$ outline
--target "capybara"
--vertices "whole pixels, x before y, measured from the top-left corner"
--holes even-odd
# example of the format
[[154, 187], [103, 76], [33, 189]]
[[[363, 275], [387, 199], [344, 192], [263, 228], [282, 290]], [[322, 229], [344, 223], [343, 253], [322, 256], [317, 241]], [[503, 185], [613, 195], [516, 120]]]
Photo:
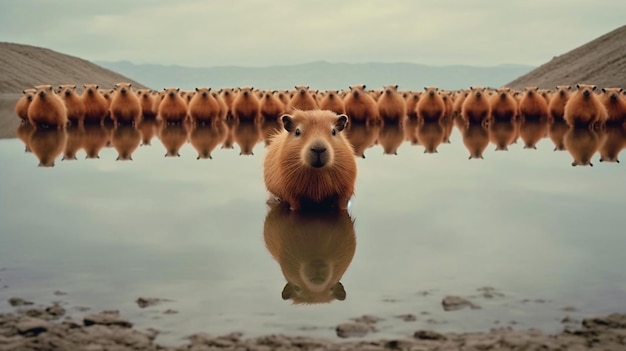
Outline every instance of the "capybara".
[[128, 124], [117, 124], [112, 134], [111, 139], [112, 146], [115, 148], [118, 153], [116, 160], [119, 161], [133, 160], [132, 155], [139, 146], [141, 141], [141, 135], [136, 126]]
[[233, 116], [239, 120], [250, 121], [254, 121], [258, 120], [259, 116], [259, 100], [256, 94], [253, 93], [253, 87], [242, 87], [237, 94], [232, 106]]
[[316, 101], [309, 90], [309, 86], [295, 86], [294, 94], [289, 103], [286, 110], [290, 113], [294, 112], [294, 110], [309, 110], [320, 109]]
[[287, 107], [291, 99], [291, 95], [289, 91], [285, 90], [278, 90], [276, 94], [277, 98], [282, 102], [283, 106]]
[[76, 153], [83, 148], [84, 136], [83, 124], [72, 124], [66, 128], [67, 132], [67, 137], [63, 152], [62, 161], [69, 160], [77, 160]]
[[542, 119], [548, 117], [548, 104], [546, 100], [540, 93], [538, 87], [534, 86], [524, 88], [524, 93], [519, 103], [519, 112], [522, 119]]
[[404, 136], [403, 123], [385, 123], [380, 129], [379, 133], [378, 138], [379, 143], [383, 149], [383, 154], [388, 155], [397, 155], [397, 150], [401, 145], [404, 141]]
[[158, 112], [158, 105], [155, 104], [155, 95], [152, 90], [148, 89], [138, 89], [136, 92], [137, 96], [139, 99], [143, 118], [147, 118], [150, 119], [155, 118]]
[[232, 109], [233, 103], [236, 97], [237, 97], [237, 93], [234, 89], [230, 88], [223, 88], [219, 90], [219, 93], [225, 103], [227, 107], [226, 117], [229, 118], [229, 117], [233, 117]]
[[620, 162], [618, 157], [620, 153], [626, 146], [626, 127], [619, 125], [611, 124], [607, 124], [605, 137], [599, 149], [600, 157], [599, 162], [613, 162], [618, 163]]
[[487, 129], [485, 125], [483, 124], [470, 123], [470, 124], [463, 127], [461, 131], [463, 143], [469, 152], [469, 159], [483, 159], [483, 153], [489, 143], [489, 134]]
[[342, 301], [346, 299], [346, 293], [344, 287], [340, 281], [352, 260], [356, 249], [356, 241], [354, 223], [347, 211], [330, 211], [314, 213], [306, 212], [294, 212], [276, 204], [271, 206], [264, 223], [264, 241], [269, 252], [278, 263], [287, 282], [282, 291], [281, 295], [283, 300], [291, 300], [295, 304], [303, 304], [326, 303], [336, 300]]
[[397, 91], [399, 85], [387, 85], [382, 92], [377, 101], [378, 111], [379, 115], [384, 122], [401, 123], [406, 116], [406, 103], [403, 97]]
[[76, 92], [76, 85], [60, 85], [58, 92], [59, 96], [62, 100], [66, 108], [68, 121], [74, 124], [82, 124], [84, 119], [85, 113], [85, 107], [83, 102], [80, 96]]
[[37, 90], [32, 88], [23, 90], [23, 95], [17, 102], [15, 107], [15, 111], [18, 117], [24, 122], [28, 122], [28, 108], [31, 102], [32, 101]]
[[465, 100], [470, 93], [470, 90], [461, 90], [456, 93], [453, 105], [453, 113], [454, 117], [463, 115], [462, 114], [462, 107]]
[[626, 120], [626, 97], [622, 94], [623, 88], [602, 88], [602, 93], [600, 96], [600, 100], [604, 106], [606, 110], [606, 124], [623, 124]]
[[67, 123], [67, 111], [63, 102], [58, 96], [51, 85], [39, 85], [35, 87], [37, 90], [33, 99], [28, 108], [28, 120], [36, 127], [56, 127], [57, 129], [64, 128]]
[[516, 115], [518, 110], [517, 102], [514, 97], [510, 93], [510, 88], [499, 88], [496, 92], [489, 100], [491, 107], [491, 119], [496, 120], [509, 120], [513, 119]]
[[30, 135], [29, 143], [32, 153], [38, 158], [39, 162], [38, 167], [54, 167], [56, 158], [62, 153], [65, 145], [67, 136], [65, 128], [49, 129], [44, 129], [36, 128]]
[[569, 128], [564, 137], [564, 143], [565, 147], [572, 156], [573, 158], [572, 166], [589, 166], [593, 167], [592, 158], [595, 155], [603, 141], [602, 139], [603, 135], [593, 129], [585, 128]]
[[136, 94], [132, 89], [131, 83], [117, 83], [115, 86], [115, 93], [111, 101], [110, 108], [111, 117], [116, 124], [122, 124], [120, 123], [136, 125], [142, 116], [141, 104]]
[[277, 121], [280, 116], [285, 112], [285, 107], [282, 102], [277, 96], [277, 91], [264, 90], [261, 95], [259, 108], [261, 117], [272, 120]]
[[212, 159], [211, 152], [220, 144], [224, 141], [227, 133], [227, 127], [224, 121], [220, 119], [209, 125], [194, 125], [189, 134], [189, 138], [191, 145], [198, 151], [197, 160], [204, 159]]
[[[419, 123], [417, 127], [417, 132], [416, 136], [420, 144], [424, 146], [424, 153], [430, 153], [428, 154], [438, 153], [437, 147], [444, 141], [444, 130], [440, 120], [427, 119]], [[425, 98], [423, 94], [421, 99]]]
[[554, 151], [562, 151], [566, 150], [564, 143], [564, 134], [568, 131], [569, 127], [566, 122], [562, 119], [556, 119], [553, 120], [549, 127], [548, 131], [548, 135], [554, 144]]
[[373, 124], [369, 125], [356, 123], [349, 123], [345, 131], [346, 137], [353, 149], [354, 155], [361, 158], [365, 158], [365, 150], [375, 145], [380, 131], [380, 126]]
[[220, 112], [221, 106], [211, 93], [211, 88], [201, 87], [203, 88], [196, 88], [196, 92], [189, 102], [188, 113], [191, 120], [194, 124], [210, 124], [221, 118]]
[[234, 142], [240, 147], [240, 151], [239, 155], [254, 155], [253, 151], [255, 146], [261, 141], [260, 123], [256, 121], [248, 120], [238, 120], [233, 127]]
[[326, 90], [325, 94], [323, 98], [320, 103], [320, 109], [325, 110], [329, 110], [334, 112], [337, 114], [345, 114], [345, 108], [343, 100], [339, 95], [338, 91], [330, 90]]
[[355, 85], [350, 87], [350, 92], [344, 99], [344, 105], [346, 113], [351, 123], [357, 122], [358, 123], [373, 123], [377, 124], [380, 120], [376, 101], [365, 91], [366, 85]]
[[577, 89], [570, 97], [564, 108], [564, 118], [568, 125], [572, 127], [586, 126], [590, 128], [603, 124], [606, 120], [607, 111], [597, 95], [593, 92], [597, 89], [595, 85], [581, 84], [576, 84]]
[[219, 114], [219, 119], [223, 120], [227, 118], [228, 112], [228, 107], [226, 103], [222, 97], [219, 93], [215, 91], [211, 91], [211, 93], [218, 103], [219, 107], [220, 107]]
[[442, 99], [444, 103], [445, 110], [444, 111], [444, 117], [451, 117], [453, 114], [453, 109], [454, 99], [453, 92], [447, 91], [440, 91], [440, 94]]
[[402, 94], [403, 97], [405, 101], [406, 106], [407, 116], [410, 119], [416, 119], [417, 117], [417, 112], [416, 107], [419, 102], [420, 97], [421, 93], [419, 92], [411, 91], [407, 91]]
[[489, 138], [491, 142], [495, 145], [495, 151], [508, 151], [508, 146], [512, 144], [516, 134], [516, 125], [513, 120], [499, 119], [494, 119], [488, 126]]
[[83, 147], [85, 151], [86, 155], [86, 159], [100, 159], [99, 154], [100, 150], [106, 146], [110, 139], [110, 134], [104, 126], [100, 124], [84, 124], [84, 130]]
[[537, 150], [536, 144], [543, 138], [547, 137], [548, 133], [548, 121], [545, 117], [541, 119], [525, 119], [520, 122], [519, 136], [524, 143], [524, 149], [530, 149]]
[[158, 118], [166, 124], [183, 123], [187, 115], [187, 104], [184, 98], [179, 95], [180, 89], [178, 88], [164, 88], [164, 95], [159, 105], [158, 112]]
[[490, 106], [487, 94], [485, 88], [481, 87], [470, 87], [470, 92], [464, 100], [462, 107], [462, 116], [466, 124], [469, 123], [486, 123], [490, 115]]
[[554, 120], [562, 120], [564, 115], [564, 109], [567, 102], [570, 96], [570, 91], [571, 87], [568, 85], [557, 85], [552, 97], [548, 106], [550, 117]]
[[424, 91], [421, 95], [419, 100], [416, 106], [416, 112], [419, 119], [426, 121], [438, 121], [444, 116], [445, 112], [445, 104], [443, 100], [437, 87], [424, 87]]
[[138, 128], [141, 134], [141, 138], [142, 138], [140, 146], [150, 146], [153, 138], [157, 133], [159, 126], [159, 124], [157, 120], [153, 118], [144, 118], [138, 123]]
[[163, 123], [160, 127], [159, 134], [159, 138], [166, 150], [165, 157], [180, 157], [180, 149], [188, 140], [188, 127], [187, 123], [177, 123], [171, 124]]
[[98, 91], [99, 86], [94, 84], [84, 84], [84, 90], [81, 96], [85, 110], [84, 121], [86, 123], [102, 123], [107, 115], [109, 108], [109, 103], [102, 94]]
[[349, 199], [354, 193], [357, 171], [356, 161], [351, 146], [342, 132], [348, 123], [348, 117], [324, 110], [314, 110], [310, 111], [297, 111], [292, 115], [282, 115], [282, 119], [284, 130], [277, 134], [268, 147], [264, 161], [264, 179], [268, 191], [289, 205], [292, 210], [299, 210], [310, 205], [325, 205], [342, 209], [347, 208]]

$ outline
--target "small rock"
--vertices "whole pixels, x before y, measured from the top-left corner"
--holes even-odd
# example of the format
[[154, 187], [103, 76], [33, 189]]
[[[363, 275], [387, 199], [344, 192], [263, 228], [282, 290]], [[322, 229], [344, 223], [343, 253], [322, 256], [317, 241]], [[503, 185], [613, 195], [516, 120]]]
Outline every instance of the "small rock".
[[562, 324], [577, 323], [579, 323], [579, 321], [569, 316], [565, 316], [561, 321]]
[[462, 298], [458, 296], [446, 296], [442, 301], [443, 309], [446, 311], [454, 311], [469, 307], [473, 309], [480, 309], [480, 307], [466, 299]]
[[48, 330], [50, 326], [48, 322], [44, 320], [36, 318], [32, 318], [26, 317], [17, 323], [16, 327], [19, 334], [26, 336], [36, 336]]
[[170, 300], [158, 298], [149, 298], [139, 297], [135, 302], [137, 303], [140, 308], [145, 308], [147, 307], [156, 305], [162, 302], [169, 301], [171, 301]]
[[446, 340], [445, 336], [439, 333], [433, 331], [427, 330], [419, 330], [414, 333], [414, 338], [422, 340]]
[[119, 311], [104, 311], [96, 314], [92, 314], [84, 317], [83, 322], [85, 326], [97, 325], [114, 326], [118, 326], [126, 328], [131, 328], [133, 324], [127, 320], [119, 317]]
[[403, 315], [398, 315], [395, 317], [404, 320], [402, 321], [409, 322], [416, 321], [417, 319], [417, 317], [415, 315], [411, 314], [401, 314]]
[[29, 305], [33, 305], [34, 303], [30, 301], [25, 300], [18, 297], [13, 297], [9, 299], [9, 304], [14, 307], [21, 306]]
[[64, 313], [66, 312], [64, 308], [57, 304], [54, 304], [54, 305], [47, 308], [45, 310], [46, 313], [56, 318], [58, 318], [66, 314]]
[[345, 323], [341, 324], [336, 327], [336, 332], [337, 336], [342, 338], [357, 337], [362, 337], [376, 330], [370, 324], [357, 322], [358, 323]]
[[167, 315], [176, 314], [180, 313], [176, 310], [170, 309], [168, 309], [164, 311], [163, 314], [169, 314]]

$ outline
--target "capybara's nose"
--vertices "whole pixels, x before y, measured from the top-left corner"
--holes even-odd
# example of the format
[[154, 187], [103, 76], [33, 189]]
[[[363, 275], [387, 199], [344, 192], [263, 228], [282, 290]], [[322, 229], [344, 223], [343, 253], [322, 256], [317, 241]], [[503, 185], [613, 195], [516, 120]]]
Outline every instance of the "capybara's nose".
[[480, 98], [482, 95], [480, 91], [478, 92], [476, 92], [476, 97]]
[[202, 92], [202, 97], [207, 97], [207, 92]]
[[320, 146], [316, 146], [311, 148], [311, 151], [315, 153], [320, 154], [324, 153], [327, 149], [326, 147]]
[[44, 96], [45, 98], [46, 93], [44, 91], [40, 91], [38, 95], [43, 98]]
[[435, 92], [434, 94], [434, 91], [430, 90], [432, 91], [429, 91], [429, 95], [432, 96], [434, 96]]
[[584, 96], [587, 97], [591, 94], [590, 93], [588, 90], [585, 90], [583, 93]]
[[300, 92], [301, 95], [303, 95], [307, 92], [303, 89], [301, 89]]
[[66, 89], [65, 94], [66, 96], [70, 96], [71, 95], [71, 91], [67, 90]]
[[244, 94], [242, 95], [247, 97], [248, 95], [248, 91], [244, 91], [243, 93]]
[[170, 91], [168, 94], [170, 97], [174, 97], [175, 94], [173, 94], [175, 93]]
[[506, 96], [506, 94], [505, 93], [501, 93], [500, 96], [503, 100]]
[[125, 94], [127, 90], [125, 89], [127, 88], [122, 88], [121, 91], [122, 94]]
[[385, 92], [387, 94], [391, 94], [391, 90], [390, 89], [386, 89]]

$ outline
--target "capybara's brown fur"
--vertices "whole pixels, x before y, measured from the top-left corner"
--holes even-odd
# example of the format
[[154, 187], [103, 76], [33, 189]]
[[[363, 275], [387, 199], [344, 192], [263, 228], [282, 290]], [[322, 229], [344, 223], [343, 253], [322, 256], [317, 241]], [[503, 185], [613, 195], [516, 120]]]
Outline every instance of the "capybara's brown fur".
[[495, 145], [495, 151], [508, 151], [508, 147], [513, 141], [515, 137], [516, 133], [516, 126], [513, 120], [499, 119], [494, 119], [488, 126], [489, 138], [491, 142]]
[[346, 293], [344, 287], [340, 281], [352, 260], [356, 249], [356, 241], [354, 223], [347, 211], [331, 211], [320, 213], [298, 212], [290, 211], [284, 207], [272, 204], [264, 222], [264, 241], [269, 252], [278, 263], [287, 282], [282, 291], [281, 295], [283, 300], [291, 300], [295, 304], [303, 304], [326, 303], [336, 300], [342, 301], [346, 299]]
[[584, 126], [592, 128], [599, 124], [603, 124], [606, 120], [607, 111], [597, 95], [593, 92], [597, 89], [595, 85], [581, 84], [576, 84], [577, 89], [570, 97], [564, 108], [564, 118], [568, 125], [573, 127]]
[[379, 132], [378, 139], [379, 143], [383, 149], [383, 154], [388, 155], [397, 155], [397, 149], [401, 146], [404, 141], [404, 136], [403, 123], [386, 123], [381, 127]]
[[83, 147], [85, 151], [86, 155], [86, 159], [100, 159], [99, 154], [100, 150], [106, 146], [110, 139], [112, 133], [109, 132], [104, 125], [98, 124], [84, 124], [84, 130]]
[[184, 98], [179, 95], [180, 89], [171, 87], [169, 88], [165, 88], [163, 97], [159, 105], [158, 112], [158, 118], [166, 124], [182, 123], [186, 119], [187, 113], [187, 104]]
[[124, 161], [128, 160], [132, 161], [132, 155], [139, 146], [141, 141], [141, 135], [136, 126], [128, 124], [118, 124], [113, 131], [111, 138], [112, 145], [118, 153], [116, 160], [119, 161]]
[[604, 133], [600, 134], [600, 131], [596, 131], [588, 128], [569, 128], [564, 137], [564, 143], [565, 147], [572, 156], [573, 158], [572, 166], [593, 166], [592, 158], [596, 153], [603, 142]]
[[189, 102], [188, 110], [188, 114], [191, 120], [195, 124], [210, 124], [221, 118], [221, 107], [219, 103], [215, 98], [211, 92], [211, 88], [201, 87], [203, 88], [196, 88], [196, 92]]
[[622, 94], [623, 90], [622, 88], [603, 88], [600, 96], [600, 100], [604, 106], [606, 110], [606, 124], [623, 124], [626, 120], [626, 97]]
[[28, 108], [28, 118], [31, 124], [37, 127], [43, 126], [48, 127], [64, 128], [67, 123], [67, 110], [62, 100], [57, 95], [51, 85], [40, 85], [35, 87], [37, 90], [33, 99]]
[[277, 119], [272, 119], [264, 118], [261, 124], [261, 136], [264, 142], [265, 146], [267, 146], [271, 143], [272, 137], [282, 129], [282, 123]]
[[430, 153], [428, 154], [438, 153], [437, 147], [444, 141], [444, 129], [441, 123], [441, 120], [428, 119], [421, 122], [417, 127], [417, 132], [416, 136], [420, 144], [424, 146], [424, 153]]
[[39, 162], [38, 167], [54, 167], [56, 158], [62, 154], [66, 141], [67, 136], [65, 128], [55, 129], [41, 129], [35, 128], [32, 134], [31, 132], [29, 143], [32, 153], [38, 158]]
[[483, 124], [470, 123], [470, 124], [463, 127], [461, 131], [463, 143], [469, 152], [469, 159], [483, 159], [483, 154], [489, 143], [489, 134], [487, 129], [485, 125]]
[[84, 119], [85, 111], [85, 107], [83, 102], [80, 96], [76, 92], [76, 85], [60, 85], [58, 91], [59, 96], [63, 101], [66, 108], [67, 113], [67, 117], [70, 122], [74, 124], [82, 124]]
[[211, 152], [220, 144], [224, 141], [227, 133], [227, 126], [223, 120], [216, 120], [215, 122], [209, 125], [194, 125], [189, 134], [190, 144], [198, 151], [197, 160], [204, 159], [212, 159]]
[[332, 207], [347, 208], [349, 199], [354, 193], [357, 171], [356, 161], [349, 143], [342, 132], [348, 123], [348, 117], [324, 110], [315, 110], [311, 111], [295, 111], [293, 115], [282, 115], [284, 130], [277, 134], [268, 147], [264, 162], [264, 179], [268, 191], [290, 205], [291, 209], [298, 210], [309, 205], [323, 203]]
[[337, 114], [345, 114], [345, 108], [343, 100], [337, 91], [327, 90], [323, 98], [320, 103], [320, 109], [324, 110], [328, 110], [336, 113]]
[[438, 121], [444, 116], [445, 112], [445, 104], [443, 100], [437, 87], [424, 87], [424, 91], [421, 95], [418, 104], [417, 102], [416, 110], [418, 118], [425, 121]]
[[189, 140], [188, 123], [179, 123], [169, 124], [163, 123], [160, 127], [158, 136], [166, 151], [165, 157], [180, 157], [179, 149]]
[[445, 109], [444, 110], [444, 116], [451, 117], [453, 114], [454, 107], [453, 109], [454, 100], [453, 93], [449, 91], [440, 91], [440, 93], [442, 100], [443, 100]]
[[444, 130], [443, 144], [444, 143], [450, 144], [451, 143], [450, 138], [454, 128], [454, 119], [450, 114], [449, 116], [445, 116], [440, 122]]
[[411, 91], [407, 91], [402, 94], [403, 97], [405, 101], [407, 116], [410, 119], [416, 119], [417, 117], [417, 112], [416, 107], [419, 102], [420, 97], [421, 93], [419, 92]]
[[139, 132], [140, 130], [142, 140], [140, 146], [145, 146], [143, 145], [149, 146], [151, 145], [151, 141], [157, 133], [159, 127], [159, 123], [156, 119], [152, 118], [144, 118], [139, 122], [138, 126]]
[[453, 105], [453, 112], [454, 116], [461, 116], [462, 114], [462, 107], [465, 100], [470, 93], [470, 90], [463, 90], [456, 93]]
[[289, 103], [287, 107], [287, 111], [292, 114], [296, 110], [312, 110], [319, 109], [318, 103], [312, 95], [312, 94], [309, 90], [309, 86], [295, 86], [294, 94]]
[[254, 121], [258, 120], [259, 116], [259, 100], [256, 94], [253, 93], [253, 88], [249, 87], [242, 87], [239, 91], [234, 101], [232, 106], [233, 116], [240, 120], [250, 121]]
[[142, 115], [141, 105], [139, 99], [133, 90], [131, 83], [118, 83], [114, 85], [116, 91], [111, 101], [110, 108], [111, 117], [116, 124], [124, 123], [125, 124], [131, 124], [135, 125], [139, 122]]
[[567, 102], [570, 96], [570, 91], [571, 87], [568, 85], [558, 85], [555, 90], [549, 103], [548, 108], [550, 116], [553, 120], [562, 120], [564, 115], [564, 109]]
[[158, 106], [155, 102], [155, 94], [149, 89], [138, 89], [136, 92], [138, 98], [140, 102], [142, 114], [144, 118], [149, 118], [147, 119], [155, 118], [158, 112]]
[[491, 107], [491, 118], [494, 120], [510, 120], [516, 116], [518, 109], [517, 103], [514, 97], [510, 93], [510, 88], [500, 88], [493, 94], [489, 100]]
[[376, 102], [365, 90], [366, 85], [355, 85], [350, 87], [350, 92], [344, 99], [344, 105], [346, 113], [351, 123], [355, 122], [358, 123], [378, 123], [380, 119]]
[[27, 122], [24, 122], [19, 125], [16, 131], [17, 137], [24, 143], [25, 147], [25, 152], [32, 152], [32, 151], [29, 144], [31, 135], [33, 132], [35, 128], [33, 125]]
[[219, 93], [225, 103], [227, 107], [227, 111], [226, 116], [228, 117], [232, 117], [233, 115], [232, 109], [233, 103], [236, 97], [237, 97], [237, 93], [234, 89], [230, 88], [223, 88], [219, 90]]
[[260, 103], [260, 108], [259, 106], [260, 113], [262, 118], [277, 121], [280, 116], [285, 112], [285, 106], [282, 102], [277, 96], [277, 91], [266, 90], [261, 94]]
[[546, 89], [538, 89], [537, 92], [540, 96], [544, 98], [545, 101], [547, 106], [549, 106], [551, 98], [551, 94], [550, 90]]
[[289, 91], [285, 90], [278, 90], [276, 94], [278, 99], [282, 102], [283, 106], [287, 107], [291, 99], [291, 95]]
[[349, 123], [345, 132], [346, 136], [351, 146], [352, 146], [354, 155], [361, 158], [365, 158], [365, 150], [375, 145], [380, 131], [380, 126], [372, 124], [372, 125]]
[[378, 112], [383, 121], [387, 122], [398, 123], [403, 121], [406, 116], [406, 103], [402, 95], [397, 92], [398, 85], [386, 85], [384, 88], [378, 98], [377, 102]]
[[102, 123], [105, 117], [107, 116], [109, 108], [109, 103], [102, 94], [98, 91], [99, 86], [94, 84], [85, 84], [81, 99], [85, 108], [84, 123]]
[[482, 123], [486, 122], [490, 115], [490, 106], [487, 94], [485, 88], [481, 87], [470, 87], [470, 92], [462, 104], [462, 115], [465, 123]]
[[67, 130], [67, 137], [66, 142], [63, 153], [62, 161], [71, 160], [77, 160], [76, 153], [83, 148], [84, 138], [84, 132], [82, 124], [72, 124], [66, 128]]
[[240, 147], [240, 151], [239, 155], [254, 155], [253, 151], [255, 146], [261, 141], [260, 123], [256, 121], [240, 120], [233, 125], [234, 142]]
[[607, 124], [606, 129], [606, 136], [601, 144], [599, 149], [600, 157], [599, 162], [613, 162], [618, 163], [620, 162], [618, 157], [620, 153], [626, 146], [626, 127], [621, 125]]
[[548, 133], [548, 120], [544, 118], [540, 119], [525, 119], [520, 122], [519, 136], [524, 143], [523, 149], [530, 149], [537, 150], [536, 144], [543, 138], [547, 137]]
[[569, 127], [566, 122], [562, 119], [555, 119], [550, 123], [548, 131], [548, 135], [554, 144], [554, 151], [565, 151], [564, 138], [564, 134], [568, 131]]
[[519, 110], [520, 116], [524, 119], [542, 119], [548, 117], [548, 104], [545, 99], [540, 93], [538, 88], [534, 86], [530, 87], [526, 87], [519, 103]]
[[23, 95], [17, 102], [15, 107], [15, 111], [18, 117], [24, 122], [28, 122], [28, 108], [30, 104], [33, 99], [35, 94], [38, 91], [35, 89], [23, 89]]
[[222, 97], [218, 92], [214, 91], [210, 92], [216, 100], [220, 108], [219, 111], [219, 119], [223, 120], [227, 118], [228, 112], [228, 107], [226, 103]]

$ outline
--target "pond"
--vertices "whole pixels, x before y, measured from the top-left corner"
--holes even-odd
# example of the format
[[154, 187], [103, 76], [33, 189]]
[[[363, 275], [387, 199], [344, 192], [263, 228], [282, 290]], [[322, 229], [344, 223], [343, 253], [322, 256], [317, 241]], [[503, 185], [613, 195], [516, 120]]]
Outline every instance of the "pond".
[[[36, 131], [20, 125], [17, 138], [0, 140], [0, 291], [3, 300], [16, 296], [42, 303], [61, 302], [71, 315], [81, 316], [86, 306], [92, 311], [117, 309], [139, 327], [161, 329], [160, 342], [180, 343], [180, 337], [203, 330], [215, 336], [239, 330], [246, 336], [285, 333], [337, 339], [335, 326], [366, 314], [381, 318], [370, 338], [408, 336], [418, 329], [445, 331], [478, 331], [500, 326], [560, 331], [565, 315], [575, 320], [591, 315], [626, 311], [623, 303], [626, 296], [625, 174], [623, 166], [613, 161], [626, 143], [624, 127], [593, 131], [544, 122], [510, 123], [465, 128], [452, 122], [421, 125], [410, 120], [401, 127], [353, 127], [346, 131], [355, 145], [358, 169], [356, 191], [347, 214], [320, 218], [293, 215], [288, 211], [270, 210], [263, 181], [264, 139], [276, 125], [225, 124], [218, 127], [193, 130], [187, 126], [164, 127], [148, 122], [135, 127], [89, 126], [58, 131]], [[297, 304], [285, 299], [286, 276], [298, 280], [299, 262], [314, 262], [312, 285], [323, 285], [335, 279], [341, 282], [332, 296], [310, 298], [321, 303]], [[448, 295], [464, 297], [481, 308], [444, 311], [441, 301]], [[167, 299], [159, 304], [141, 309], [135, 301], [140, 297]], [[12, 309], [3, 301], [0, 312]]]

